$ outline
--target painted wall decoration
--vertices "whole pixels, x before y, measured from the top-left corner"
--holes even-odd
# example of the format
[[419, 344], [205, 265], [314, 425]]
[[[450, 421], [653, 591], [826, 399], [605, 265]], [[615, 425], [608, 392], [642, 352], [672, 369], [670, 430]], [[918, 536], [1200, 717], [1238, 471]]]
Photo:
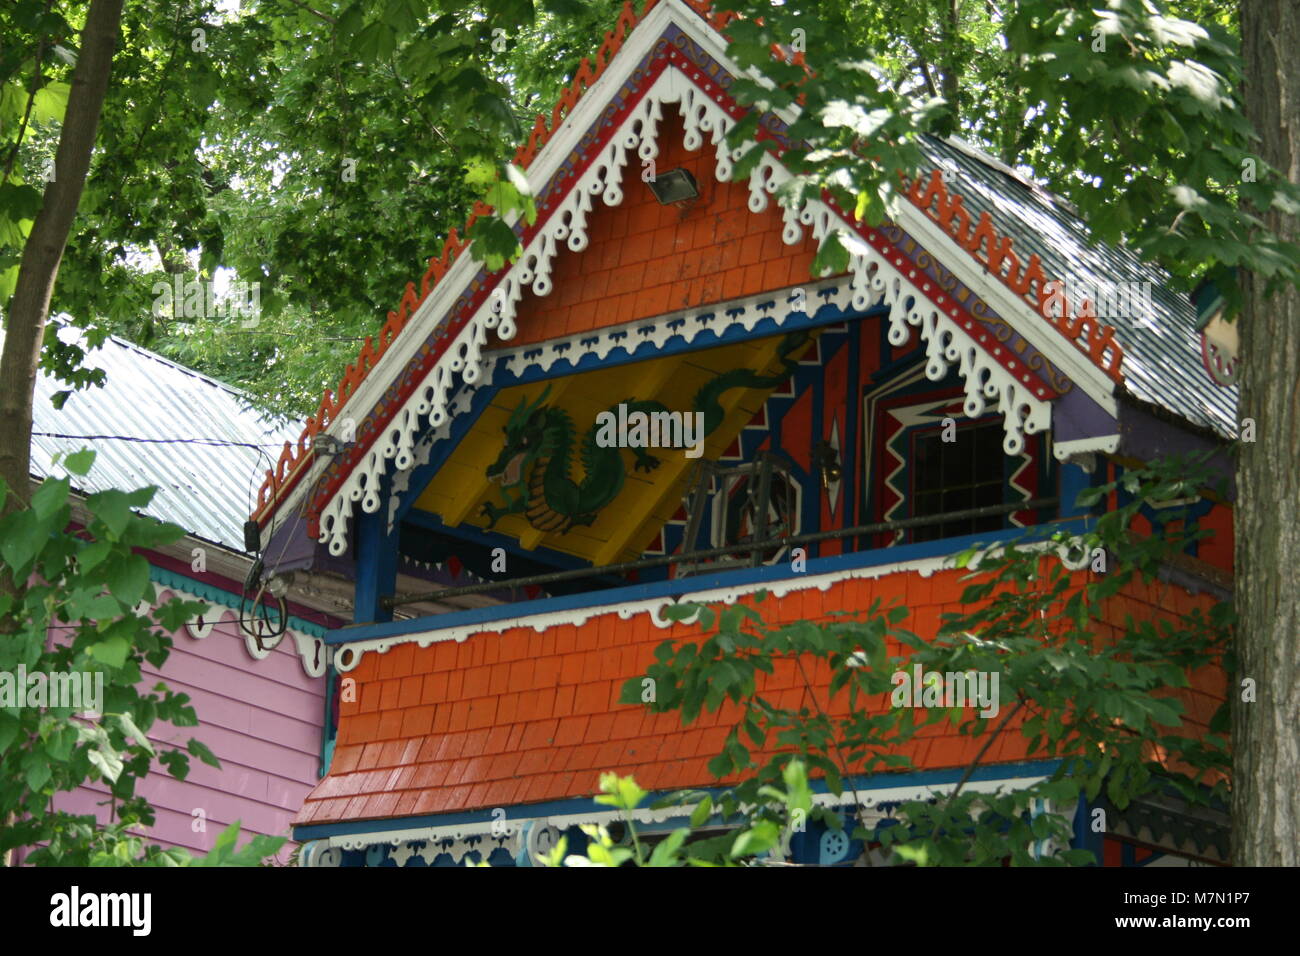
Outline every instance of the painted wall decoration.
[[[575, 525], [591, 526], [600, 511], [618, 496], [625, 484], [625, 467], [618, 446], [599, 442], [601, 426], [593, 423], [583, 434], [577, 455], [584, 474], [580, 482], [571, 476], [576, 428], [567, 411], [544, 403], [550, 391], [549, 385], [532, 404], [521, 403], [505, 427], [505, 445], [496, 461], [487, 468], [487, 476], [501, 483], [505, 505], [484, 502], [482, 510], [489, 520], [489, 530], [504, 515], [523, 513], [535, 529], [563, 534]], [[628, 399], [621, 403], [626, 414], [668, 412], [661, 403]], [[641, 447], [630, 446], [637, 470], [653, 471], [661, 461]], [[619, 404], [609, 410], [618, 415]]]
[[[487, 468], [487, 476], [500, 482], [505, 505], [485, 502], [482, 509], [492, 527], [503, 515], [523, 513], [534, 527], [543, 531], [564, 533], [575, 525], [592, 525], [598, 512], [617, 498], [625, 483], [625, 466], [618, 447], [626, 447], [634, 454], [636, 470], [651, 472], [660, 465], [660, 459], [646, 451], [643, 442], [654, 442], [643, 434], [614, 435], [637, 415], [654, 423], [657, 435], [659, 415], [676, 416], [680, 426], [675, 433], [688, 444], [702, 440], [717, 430], [727, 415], [719, 398], [731, 389], [768, 389], [781, 384], [794, 374], [798, 361], [792, 356], [812, 339], [807, 329], [787, 333], [776, 353], [782, 370], [769, 376], [748, 368], [735, 368], [720, 373], [696, 392], [686, 413], [672, 412], [659, 401], [627, 398], [606, 410], [611, 419], [594, 422], [583, 434], [577, 455], [584, 472], [581, 482], [571, 477], [576, 429], [570, 414], [546, 403], [549, 385], [531, 405], [522, 400], [504, 427], [505, 445], [495, 462]], [[687, 457], [698, 457], [703, 444], [698, 448]], [[608, 427], [616, 420], [618, 429]]]

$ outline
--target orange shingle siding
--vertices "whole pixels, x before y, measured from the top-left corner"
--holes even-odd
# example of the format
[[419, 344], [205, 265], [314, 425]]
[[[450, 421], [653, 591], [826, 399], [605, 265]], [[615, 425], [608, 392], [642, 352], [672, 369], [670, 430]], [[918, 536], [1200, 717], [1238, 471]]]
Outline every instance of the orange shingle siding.
[[686, 207], [660, 206], [647, 185], [639, 182], [640, 168], [631, 165], [625, 176], [623, 203], [611, 208], [598, 201], [588, 221], [589, 248], [578, 254], [566, 252], [556, 257], [553, 276], [554, 292], [543, 298], [528, 294], [520, 305], [517, 336], [507, 344], [512, 348], [594, 329], [812, 281], [810, 271], [818, 244], [808, 235], [795, 247], [782, 243], [783, 218], [774, 200], [764, 212], [756, 215], [748, 209], [749, 190], [746, 184], [717, 182], [714, 176], [715, 153], [709, 148], [690, 153], [684, 148], [682, 123], [675, 112], [663, 119], [656, 169], [661, 173], [680, 166], [690, 171], [700, 186], [700, 198]]
[[[405, 643], [384, 654], [367, 653], [350, 676], [356, 681], [357, 701], [343, 704], [332, 772], [310, 796], [298, 818], [298, 824], [390, 816], [395, 794], [407, 814], [418, 815], [591, 795], [603, 770], [634, 774], [643, 787], [659, 790], [712, 784], [706, 766], [736, 718], [733, 711], [702, 715], [692, 727], [682, 728], [677, 714], [651, 715], [641, 707], [616, 704], [624, 681], [644, 673], [662, 640], [698, 638], [694, 626], [658, 629], [642, 614], [628, 621], [606, 614], [580, 626], [559, 625], [540, 635], [529, 626], [421, 648]], [[925, 638], [933, 635], [943, 613], [958, 610], [964, 572], [946, 571], [925, 579], [916, 573], [835, 583], [826, 593], [812, 588], [765, 602], [759, 609], [770, 622], [829, 618], [833, 609], [866, 607], [878, 596], [887, 605], [898, 599], [914, 608], [907, 625]], [[1127, 613], [1143, 618], [1211, 603], [1176, 587], [1136, 583], [1108, 605], [1099, 639], [1111, 639]], [[983, 741], [960, 737], [951, 726], [936, 724], [901, 749], [921, 768], [961, 767], [972, 759]], [[1180, 692], [1198, 728], [1204, 728], [1225, 692], [1223, 672], [1209, 669], [1194, 676], [1192, 689]], [[783, 661], [761, 689], [782, 707], [811, 706], [798, 667]], [[985, 763], [1023, 760], [1025, 743], [1013, 722], [985, 756]], [[822, 663], [812, 676], [822, 706], [829, 673]], [[843, 713], [848, 701], [840, 694], [830, 712]]]

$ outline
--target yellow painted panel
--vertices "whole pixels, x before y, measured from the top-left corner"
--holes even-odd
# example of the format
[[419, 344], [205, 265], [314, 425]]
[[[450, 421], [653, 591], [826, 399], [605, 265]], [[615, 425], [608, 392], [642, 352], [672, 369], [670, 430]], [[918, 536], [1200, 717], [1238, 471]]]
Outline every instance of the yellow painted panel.
[[[541, 383], [513, 387], [499, 392], [417, 500], [417, 507], [439, 514], [449, 526], [464, 524], [486, 529], [485, 501], [501, 507], [506, 502], [500, 484], [487, 478], [487, 470], [503, 451], [505, 427], [521, 402], [533, 404], [546, 392], [545, 405], [565, 410], [575, 424], [569, 447], [568, 476], [580, 485], [585, 479], [580, 447], [599, 413], [627, 400], [655, 400], [673, 411], [690, 412], [696, 392], [723, 372], [743, 367], [768, 375], [780, 368], [775, 356], [784, 336], [777, 335], [702, 351], [591, 370]], [[649, 474], [635, 470], [632, 450], [620, 450], [625, 477], [619, 496], [598, 512], [591, 526], [574, 525], [565, 532], [535, 528], [523, 514], [503, 515], [493, 529], [518, 539], [528, 550], [542, 546], [600, 564], [635, 558], [680, 506], [694, 461], [680, 448], [646, 449], [660, 462]], [[705, 457], [716, 459], [757, 412], [772, 389], [735, 389], [726, 391], [719, 400], [726, 414], [723, 422], [705, 441]], [[537, 463], [523, 476], [525, 500]]]

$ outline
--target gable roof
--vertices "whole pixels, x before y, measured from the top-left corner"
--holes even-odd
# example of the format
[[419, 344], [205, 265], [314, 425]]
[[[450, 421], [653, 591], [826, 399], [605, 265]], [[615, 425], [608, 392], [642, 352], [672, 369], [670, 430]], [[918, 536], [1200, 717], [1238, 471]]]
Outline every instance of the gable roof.
[[[97, 452], [90, 474], [73, 480], [78, 491], [88, 494], [112, 488], [131, 489], [154, 484], [158, 489], [145, 514], [178, 524], [195, 536], [242, 553], [243, 526], [257, 479], [282, 443], [298, 432], [299, 423], [278, 424], [253, 407], [247, 394], [113, 335], [98, 349], [87, 352], [85, 366], [106, 371], [105, 385], [73, 392], [60, 411], [51, 404], [51, 397], [66, 386], [44, 372], [37, 376], [34, 399], [31, 473], [38, 478], [63, 472], [51, 463], [53, 455], [90, 447]], [[75, 341], [79, 331], [65, 326], [58, 334], [66, 341]]]
[[[714, 146], [718, 179], [729, 179], [735, 157], [723, 136], [745, 111], [726, 94], [735, 67], [728, 65], [719, 21], [706, 21], [699, 2], [651, 0], [638, 17], [629, 3], [593, 61], [584, 63], [547, 125], [540, 117], [528, 142], [516, 155], [537, 187], [539, 218], [535, 225], [514, 224], [525, 253], [507, 268], [491, 274], [460, 254], [464, 247], [455, 231], [426, 271], [418, 294], [410, 282], [399, 306], [311, 417], [298, 441], [287, 444], [260, 490], [255, 517], [263, 526], [291, 503], [303, 501], [310, 531], [339, 555], [347, 548], [347, 524], [357, 501], [367, 513], [380, 509], [384, 475], [409, 470], [420, 434], [445, 435], [451, 419], [470, 407], [464, 394], [482, 381], [489, 338], [512, 339], [518, 305], [527, 294], [548, 295], [554, 256], [587, 247], [586, 218], [599, 194], [607, 205], [619, 205], [626, 166], [654, 157], [663, 104], [676, 104], [686, 123], [688, 149]], [[1051, 280], [1085, 271], [1105, 275], [1107, 260], [1088, 248], [1082, 225], [1013, 195], [1004, 172], [953, 149], [963, 173], [961, 195], [922, 175], [892, 212], [899, 222], [876, 230], [853, 220], [825, 196], [783, 213], [791, 244], [807, 231], [819, 239], [832, 229], [856, 233], [864, 242], [851, 258], [851, 303], [859, 309], [885, 298], [893, 327], [921, 326], [931, 363], [960, 363], [973, 408], [999, 395], [1008, 429], [1007, 448], [1051, 423], [1051, 401], [1075, 387], [1112, 420], [1087, 441], [1113, 438], [1129, 342], [1140, 343], [1134, 395], [1222, 433], [1232, 425], [1227, 396], [1191, 387], [1166, 387], [1165, 365], [1186, 380], [1197, 376], [1191, 307], [1181, 307], [1160, 286], [1155, 322], [1169, 321], [1169, 329], [1115, 328], [1088, 315], [1079, 301], [1057, 319], [1041, 305]], [[750, 175], [751, 210], [760, 212], [789, 173], [768, 153]], [[356, 441], [342, 456], [316, 465], [307, 451], [320, 430], [355, 433]], [[999, 282], [988, 282], [988, 257], [1018, 240], [1031, 252]], [[957, 240], [945, 225], [966, 198], [970, 194], [968, 227], [982, 211], [973, 249]], [[939, 273], [958, 282], [959, 293], [945, 297], [946, 284], [926, 282], [923, 265], [897, 254], [905, 247], [938, 264]], [[765, 117], [760, 134], [783, 146], [787, 115]], [[1122, 270], [1135, 275], [1150, 274], [1127, 255], [1117, 257]], [[626, 42], [637, 25], [644, 27], [635, 43]], [[480, 203], [470, 221], [490, 211]], [[621, 51], [618, 71], [608, 68]]]
[[1123, 386], [1137, 399], [1163, 408], [1229, 439], [1236, 436], [1237, 387], [1219, 387], [1205, 371], [1196, 324], [1197, 312], [1188, 297], [1175, 291], [1175, 284], [1166, 271], [1142, 260], [1126, 247], [1089, 243], [1089, 228], [1070, 205], [1047, 194], [985, 153], [958, 140], [942, 141], [928, 136], [920, 145], [937, 168], [951, 163], [957, 170], [961, 193], [974, 219], [987, 212], [1001, 234], [1012, 238], [1017, 249], [1040, 258], [1046, 275], [1077, 279], [1090, 286], [1125, 283], [1149, 287], [1152, 311], [1148, 317], [1120, 313], [1107, 318], [1124, 349]]

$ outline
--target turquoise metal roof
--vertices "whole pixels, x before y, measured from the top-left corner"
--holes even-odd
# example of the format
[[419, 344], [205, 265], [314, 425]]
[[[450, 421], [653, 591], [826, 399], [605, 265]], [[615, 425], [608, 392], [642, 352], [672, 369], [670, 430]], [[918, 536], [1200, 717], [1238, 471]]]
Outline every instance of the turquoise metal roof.
[[[131, 489], [153, 484], [158, 490], [146, 514], [180, 525], [194, 536], [243, 552], [243, 526], [266, 468], [273, 467], [284, 440], [296, 441], [302, 422], [279, 423], [256, 408], [245, 393], [117, 337], [110, 337], [101, 348], [88, 352], [84, 365], [106, 371], [106, 385], [73, 392], [61, 410], [53, 408], [51, 397], [68, 386], [42, 372], [36, 376], [31, 471], [36, 478], [63, 471], [50, 465], [53, 454], [88, 447], [97, 451], [94, 467], [86, 478], [75, 481], [79, 490], [86, 494], [110, 488]], [[76, 341], [79, 332], [65, 325], [59, 332], [64, 341]]]

